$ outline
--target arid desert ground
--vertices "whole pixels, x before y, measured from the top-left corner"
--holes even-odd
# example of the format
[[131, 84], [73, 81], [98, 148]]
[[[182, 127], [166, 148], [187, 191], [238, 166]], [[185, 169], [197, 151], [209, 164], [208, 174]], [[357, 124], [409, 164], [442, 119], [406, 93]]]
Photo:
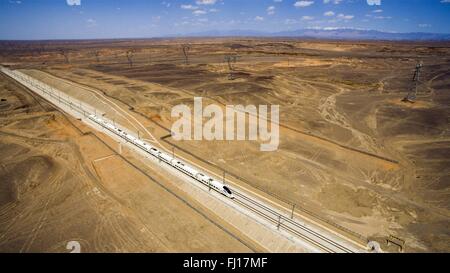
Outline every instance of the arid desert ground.
[[[153, 135], [180, 153], [218, 172], [224, 171], [239, 183], [255, 189], [276, 201], [292, 204], [355, 236], [380, 242], [384, 250], [395, 252], [397, 248], [386, 245], [386, 238], [392, 235], [402, 239], [408, 252], [449, 252], [450, 246], [450, 43], [382, 42], [239, 38], [13, 42], [0, 42], [0, 64], [17, 69], [106, 112], [110, 107], [98, 102], [89, 90], [99, 92], [104, 97], [125, 108], [142, 121]], [[217, 218], [215, 214], [177, 189], [169, 178], [150, 166], [145, 166], [129, 152], [118, 155], [113, 141], [66, 115], [2, 74], [0, 82], [0, 252], [64, 252], [67, 241], [79, 240], [89, 252], [244, 252], [265, 251], [231, 225]], [[193, 105], [193, 97], [203, 97], [203, 105], [280, 105], [280, 146], [276, 152], [261, 152], [256, 141], [175, 141], [170, 137], [171, 109], [178, 104]], [[414, 87], [412, 80], [417, 61], [424, 63], [416, 103], [406, 103], [401, 101]], [[231, 78], [226, 56], [236, 56]], [[126, 126], [128, 121], [117, 115], [116, 121]], [[182, 46], [189, 45], [187, 56], [183, 55]]]

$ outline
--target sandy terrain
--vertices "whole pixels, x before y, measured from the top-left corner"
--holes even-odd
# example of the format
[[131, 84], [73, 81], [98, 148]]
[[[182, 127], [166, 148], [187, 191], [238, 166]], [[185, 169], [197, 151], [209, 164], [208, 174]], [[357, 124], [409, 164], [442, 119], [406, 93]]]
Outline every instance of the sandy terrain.
[[[176, 142], [169, 138], [165, 140], [181, 149], [193, 151], [195, 155], [241, 178], [240, 183], [254, 187], [273, 197], [309, 210], [364, 237], [379, 240], [387, 250], [395, 251], [395, 248], [386, 248], [384, 239], [392, 234], [406, 241], [406, 251], [448, 251], [450, 243], [449, 224], [450, 135], [449, 131], [450, 117], [450, 65], [449, 44], [367, 43], [240, 39], [113, 41], [82, 42], [65, 45], [56, 43], [40, 44], [19, 44], [3, 61], [60, 89], [89, 103], [93, 102], [92, 94], [82, 93], [53, 79], [52, 75], [92, 88], [137, 113], [150, 131], [160, 139], [169, 133], [154, 122], [169, 130], [172, 123], [170, 112], [172, 107], [181, 103], [192, 105], [194, 95], [204, 97], [204, 104], [279, 104], [281, 109], [281, 146], [276, 153], [261, 153], [257, 142]], [[405, 104], [400, 101], [412, 87], [411, 80], [417, 58], [423, 60], [425, 65], [418, 100], [415, 104]], [[236, 80], [230, 82], [224, 58], [226, 54], [240, 55], [234, 73]], [[180, 46], [188, 41], [192, 44], [189, 65], [185, 65]], [[132, 67], [124, 56], [131, 47], [135, 50]], [[69, 64], [59, 53], [59, 48], [65, 48], [71, 55]], [[104, 112], [111, 118], [117, 115], [106, 108]], [[102, 53], [98, 61], [93, 53], [96, 49]], [[127, 123], [118, 116], [118, 122]]]
[[113, 150], [114, 144], [106, 142], [91, 133], [78, 121], [69, 119], [40, 99], [36, 100], [31, 94], [1, 75], [0, 80], [0, 96], [3, 100], [0, 106], [0, 147], [1, 151], [0, 164], [0, 252], [68, 252], [65, 245], [70, 241], [79, 241], [83, 252], [245, 252], [259, 250], [225, 223], [221, 222], [196, 203], [187, 201], [187, 197], [170, 187], [166, 178], [153, 171], [141, 172]]

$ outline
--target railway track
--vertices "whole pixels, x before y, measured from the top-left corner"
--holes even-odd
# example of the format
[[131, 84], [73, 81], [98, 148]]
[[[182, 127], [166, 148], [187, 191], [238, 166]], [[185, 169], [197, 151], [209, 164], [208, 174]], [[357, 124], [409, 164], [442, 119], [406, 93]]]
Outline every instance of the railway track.
[[[235, 197], [234, 201], [239, 203], [244, 206], [271, 222], [276, 224], [280, 229], [284, 229], [289, 232], [303, 239], [304, 239], [327, 252], [331, 253], [336, 252], [353, 253], [354, 251], [332, 240], [309, 228], [285, 216], [271, 208], [248, 197], [238, 192], [234, 191], [233, 193]], [[309, 236], [305, 235], [308, 234]]]
[[286, 228], [283, 224], [279, 224], [279, 221], [265, 214], [251, 206], [237, 199], [236, 198], [235, 202], [241, 206], [255, 213], [264, 219], [274, 224], [275, 225], [277, 225], [278, 229], [283, 228], [290, 233], [295, 235], [313, 245], [328, 253], [333, 253], [335, 252], [331, 249], [316, 242], [308, 237], [297, 231], [291, 228], [287, 227]]
[[[233, 191], [234, 196], [233, 202], [257, 215], [263, 219], [273, 224], [278, 228], [286, 231], [291, 234], [321, 250], [328, 253], [334, 253], [338, 252], [347, 253], [353, 253], [354, 251], [308, 227], [302, 224], [301, 224], [264, 204], [253, 199], [237, 191]], [[75, 103], [65, 98], [55, 94], [54, 89], [49, 86], [38, 81], [29, 76], [19, 72], [1, 70], [10, 77], [16, 80], [18, 78], [35, 88], [41, 91], [44, 98], [47, 95], [60, 103], [64, 104], [85, 117], [93, 114], [86, 110], [85, 110], [80, 103]], [[118, 136], [128, 142], [130, 142], [119, 134]], [[175, 171], [180, 171], [171, 165]], [[25, 84], [21, 83], [26, 87], [30, 87]], [[139, 146], [135, 145], [137, 148], [141, 149]]]

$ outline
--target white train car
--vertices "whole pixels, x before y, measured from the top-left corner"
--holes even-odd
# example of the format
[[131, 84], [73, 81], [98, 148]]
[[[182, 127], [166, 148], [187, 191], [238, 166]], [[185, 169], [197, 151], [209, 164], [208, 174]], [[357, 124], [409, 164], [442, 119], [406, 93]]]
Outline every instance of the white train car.
[[149, 144], [127, 133], [119, 128], [100, 118], [95, 115], [90, 115], [89, 118], [92, 121], [96, 123], [134, 145], [140, 149], [153, 156], [159, 160], [166, 163], [174, 168], [179, 171], [214, 190], [222, 194], [231, 199], [235, 198], [233, 194], [229, 187], [218, 181], [202, 173], [196, 169], [188, 165], [182, 161], [177, 159], [173, 157], [168, 154], [161, 151]]
[[170, 165], [172, 165], [171, 163], [174, 158], [171, 156], [165, 153], [161, 152], [159, 152], [158, 158], [166, 163]]

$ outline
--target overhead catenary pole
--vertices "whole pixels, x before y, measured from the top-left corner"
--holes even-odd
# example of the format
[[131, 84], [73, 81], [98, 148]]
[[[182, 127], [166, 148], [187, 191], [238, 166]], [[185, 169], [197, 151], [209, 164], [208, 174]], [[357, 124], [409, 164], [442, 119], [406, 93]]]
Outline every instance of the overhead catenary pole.
[[295, 218], [294, 217], [294, 215], [296, 204], [293, 204], [292, 209], [291, 215], [291, 219]]

